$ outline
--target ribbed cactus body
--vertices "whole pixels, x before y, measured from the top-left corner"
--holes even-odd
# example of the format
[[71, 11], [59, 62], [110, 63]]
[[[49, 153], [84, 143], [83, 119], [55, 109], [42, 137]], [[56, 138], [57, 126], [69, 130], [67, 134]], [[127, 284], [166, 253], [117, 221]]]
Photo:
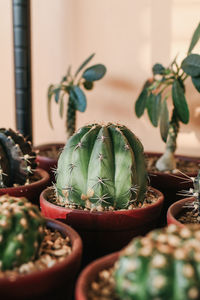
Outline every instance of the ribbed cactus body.
[[9, 187], [13, 186], [14, 183], [21, 184], [28, 183], [29, 177], [33, 176], [32, 170], [37, 167], [35, 160], [37, 155], [32, 150], [31, 144], [27, 141], [24, 138], [21, 134], [15, 132], [11, 129], [0, 128], [0, 188]]
[[12, 269], [13, 267], [18, 266], [35, 258], [38, 252], [39, 247], [42, 241], [44, 234], [44, 226], [45, 222], [43, 217], [42, 217], [38, 208], [29, 202], [24, 198], [11, 197], [6, 195], [0, 197], [0, 269], [4, 270], [8, 269]]
[[147, 182], [147, 177], [143, 147], [141, 143], [135, 135], [124, 126], [110, 124], [102, 126], [97, 124], [94, 124], [83, 127], [69, 139], [64, 149], [59, 158], [58, 163], [56, 186], [59, 194], [63, 201], [67, 201], [72, 202], [83, 207], [88, 206], [88, 202], [91, 207], [98, 206], [107, 207], [112, 206], [117, 209], [126, 209], [132, 202], [143, 202], [146, 190]]
[[200, 299], [200, 227], [184, 228], [178, 228], [174, 225], [170, 225], [167, 229], [153, 231], [145, 237], [134, 239], [126, 248], [121, 255], [115, 266], [114, 276], [116, 283], [116, 289], [117, 293], [121, 299], [132, 300], [149, 300], [153, 299], [172, 300], [181, 300]]

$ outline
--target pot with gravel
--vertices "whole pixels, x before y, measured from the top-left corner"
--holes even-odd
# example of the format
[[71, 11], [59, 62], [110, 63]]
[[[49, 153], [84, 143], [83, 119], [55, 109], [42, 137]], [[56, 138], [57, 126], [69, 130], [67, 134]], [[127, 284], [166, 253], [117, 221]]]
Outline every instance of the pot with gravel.
[[168, 224], [172, 223], [180, 226], [184, 226], [184, 224], [188, 224], [192, 223], [196, 224], [200, 224], [200, 170], [195, 178], [190, 178], [193, 183], [193, 188], [190, 188], [190, 190], [182, 191], [182, 195], [186, 196], [185, 197], [185, 198], [176, 202], [169, 207], [167, 214], [167, 220]]
[[170, 226], [152, 231], [144, 237], [139, 237], [134, 239], [121, 251], [99, 259], [90, 264], [83, 270], [78, 279], [76, 286], [75, 300], [118, 300], [122, 299], [133, 300], [139, 299], [144, 300], [158, 299], [167, 300], [183, 300], [200, 299], [200, 276], [199, 272], [200, 260], [200, 229], [199, 225], [195, 225], [182, 228], [171, 223]]
[[80, 264], [82, 249], [81, 239], [75, 231], [68, 226], [60, 222], [53, 220], [45, 219], [41, 214], [38, 207], [29, 202], [26, 198], [14, 197], [7, 195], [0, 196], [0, 287], [1, 297], [8, 299], [36, 299], [43, 299], [48, 295], [55, 295], [55, 291], [65, 286], [65, 299], [70, 299], [72, 291], [72, 285]]
[[39, 196], [42, 190], [46, 188], [49, 183], [49, 174], [45, 171], [41, 169], [37, 168], [36, 158], [36, 154], [32, 149], [31, 143], [24, 138], [20, 133], [16, 132], [11, 129], [0, 128], [0, 195], [7, 194], [14, 196], [23, 196], [28, 198], [32, 202], [38, 205]]
[[61, 152], [64, 147], [64, 144], [62, 143], [46, 143], [48, 144], [44, 144], [36, 146], [34, 148], [36, 155], [36, 161], [38, 165], [41, 169], [43, 169], [49, 173], [51, 183], [55, 182], [55, 171], [57, 167], [58, 158]]
[[156, 226], [156, 222], [159, 216], [163, 202], [163, 196], [159, 191], [147, 186], [147, 174], [142, 144], [139, 140], [126, 126], [110, 124], [104, 125], [94, 124], [82, 127], [69, 139], [59, 158], [56, 180], [56, 184], [52, 187], [43, 191], [40, 198], [40, 204], [43, 214], [48, 217], [61, 220], [72, 226], [79, 232], [83, 239], [85, 253], [84, 258], [91, 260], [104, 254], [119, 250], [129, 242], [132, 237], [140, 234], [144, 234]]

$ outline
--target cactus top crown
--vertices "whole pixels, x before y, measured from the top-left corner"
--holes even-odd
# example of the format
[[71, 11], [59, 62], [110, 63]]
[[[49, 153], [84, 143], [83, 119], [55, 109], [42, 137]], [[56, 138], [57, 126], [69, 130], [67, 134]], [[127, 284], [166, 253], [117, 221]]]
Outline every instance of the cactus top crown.
[[45, 220], [40, 213], [39, 208], [29, 202], [26, 198], [21, 198], [13, 197], [6, 195], [0, 196], [0, 269], [4, 270], [8, 269], [12, 269], [15, 267], [34, 259], [37, 256], [40, 245], [43, 239], [44, 234], [44, 230]]
[[33, 169], [35, 169], [37, 165], [35, 161], [37, 155], [32, 150], [31, 143], [24, 138], [20, 133], [16, 132], [11, 129], [0, 128], [0, 188], [12, 187], [14, 183], [19, 184], [25, 184], [29, 183], [29, 180], [33, 173]]
[[124, 250], [115, 266], [114, 276], [116, 280], [116, 288], [120, 298], [130, 300], [143, 299], [141, 300], [162, 299], [179, 300], [200, 299], [200, 226], [179, 227], [171, 225], [167, 228], [150, 232], [146, 237], [134, 239]]
[[59, 158], [58, 163], [56, 187], [59, 196], [63, 202], [74, 203], [81, 207], [91, 208], [95, 207], [99, 210], [106, 207], [112, 207], [115, 209], [125, 209], [134, 203], [143, 202], [145, 196], [147, 184], [147, 176], [143, 146], [136, 136], [126, 127], [109, 123], [106, 125], [92, 124], [81, 128], [69, 139]]

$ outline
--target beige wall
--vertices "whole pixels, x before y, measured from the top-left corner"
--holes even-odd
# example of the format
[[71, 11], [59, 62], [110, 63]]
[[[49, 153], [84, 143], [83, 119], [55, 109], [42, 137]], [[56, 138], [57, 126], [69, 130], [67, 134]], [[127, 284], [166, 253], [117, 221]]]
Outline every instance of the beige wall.
[[[77, 113], [77, 128], [88, 122], [103, 122], [112, 121], [126, 124], [140, 137], [146, 150], [163, 151], [164, 145], [160, 139], [159, 130], [152, 127], [146, 115], [139, 120], [135, 117], [134, 104], [145, 79], [151, 75], [151, 67], [153, 63], [158, 62], [168, 65], [178, 52], [181, 59], [185, 56], [192, 33], [199, 21], [200, 1], [196, 0], [49, 0], [32, 0], [32, 53], [34, 144], [55, 141], [65, 141], [65, 135], [64, 120], [60, 120], [57, 106], [52, 104], [54, 131], [50, 127], [47, 119], [46, 98], [47, 88], [50, 83], [57, 83], [65, 73], [68, 65], [72, 64], [74, 70], [86, 57], [95, 52], [93, 63], [104, 63], [108, 69], [106, 77], [101, 81], [96, 83], [94, 90], [87, 93], [88, 106], [86, 113]], [[0, 0], [0, 25], [1, 48], [0, 62], [1, 70], [0, 75], [1, 97], [1, 107], [0, 111], [1, 125], [14, 127], [14, 109], [12, 40], [11, 1], [5, 0]], [[187, 86], [187, 97], [191, 113], [191, 119], [188, 126], [181, 125], [181, 132], [178, 139], [178, 153], [199, 156], [200, 138], [200, 97], [188, 79]], [[200, 54], [200, 45], [196, 49]]]

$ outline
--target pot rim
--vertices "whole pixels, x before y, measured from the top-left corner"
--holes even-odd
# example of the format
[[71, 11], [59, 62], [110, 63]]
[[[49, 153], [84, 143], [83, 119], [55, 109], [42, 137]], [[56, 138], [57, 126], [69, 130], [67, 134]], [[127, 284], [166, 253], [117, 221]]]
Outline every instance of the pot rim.
[[121, 250], [107, 255], [95, 260], [91, 263], [86, 266], [79, 275], [79, 276], [76, 283], [75, 290], [75, 299], [78, 300], [86, 300], [88, 299], [86, 294], [88, 290], [88, 287], [91, 282], [94, 278], [101, 270], [106, 269], [113, 266], [113, 265], [118, 258], [120, 254]]
[[75, 211], [78, 213], [82, 213], [86, 215], [98, 215], [98, 216], [103, 214], [112, 215], [121, 214], [125, 213], [131, 216], [133, 211], [138, 212], [142, 210], [143, 211], [147, 211], [152, 208], [162, 205], [164, 201], [164, 197], [163, 193], [156, 189], [152, 187], [150, 187], [158, 196], [158, 198], [156, 202], [149, 205], [145, 207], [139, 208], [135, 208], [131, 210], [125, 209], [118, 209], [120, 210], [97, 212], [96, 210], [95, 212], [87, 211], [79, 209], [73, 209], [67, 208], [54, 204], [47, 200], [46, 199], [45, 194], [53, 187], [48, 187], [42, 191], [40, 195], [40, 202], [42, 202], [47, 206], [51, 207], [52, 209], [54, 208], [59, 209], [64, 212], [69, 213], [73, 211]]
[[4, 194], [8, 193], [8, 190], [13, 191], [22, 191], [26, 190], [30, 187], [33, 187], [44, 184], [50, 180], [50, 176], [47, 171], [44, 170], [40, 168], [37, 168], [33, 171], [35, 172], [42, 177], [38, 180], [29, 184], [25, 185], [20, 185], [15, 187], [11, 187], [1, 188], [0, 190], [0, 194]]
[[195, 198], [193, 197], [188, 197], [177, 201], [171, 205], [170, 206], [168, 209], [167, 214], [167, 224], [173, 224], [183, 227], [186, 226], [180, 222], [176, 219], [177, 214], [181, 211], [183, 207], [186, 202], [190, 202], [194, 201]]
[[[79, 235], [74, 229], [67, 225], [59, 221], [48, 218], [44, 218], [46, 219], [46, 224], [48, 228], [52, 228], [62, 232], [62, 228], [63, 230], [64, 228], [65, 236], [69, 236], [70, 240], [72, 244], [72, 252], [68, 255], [60, 262], [58, 262], [51, 267], [43, 269], [44, 270], [37, 270], [25, 275], [21, 274], [17, 274], [13, 281], [12, 276], [11, 279], [7, 277], [0, 278], [0, 286], [7, 284], [17, 285], [23, 283], [34, 281], [38, 276], [42, 276], [44, 277], [49, 274], [54, 274], [56, 277], [56, 273], [57, 273], [62, 269], [67, 268], [71, 261], [75, 261], [77, 257], [78, 256], [82, 256], [82, 247], [83, 249], [82, 241]], [[52, 226], [55, 225], [55, 228]]]

